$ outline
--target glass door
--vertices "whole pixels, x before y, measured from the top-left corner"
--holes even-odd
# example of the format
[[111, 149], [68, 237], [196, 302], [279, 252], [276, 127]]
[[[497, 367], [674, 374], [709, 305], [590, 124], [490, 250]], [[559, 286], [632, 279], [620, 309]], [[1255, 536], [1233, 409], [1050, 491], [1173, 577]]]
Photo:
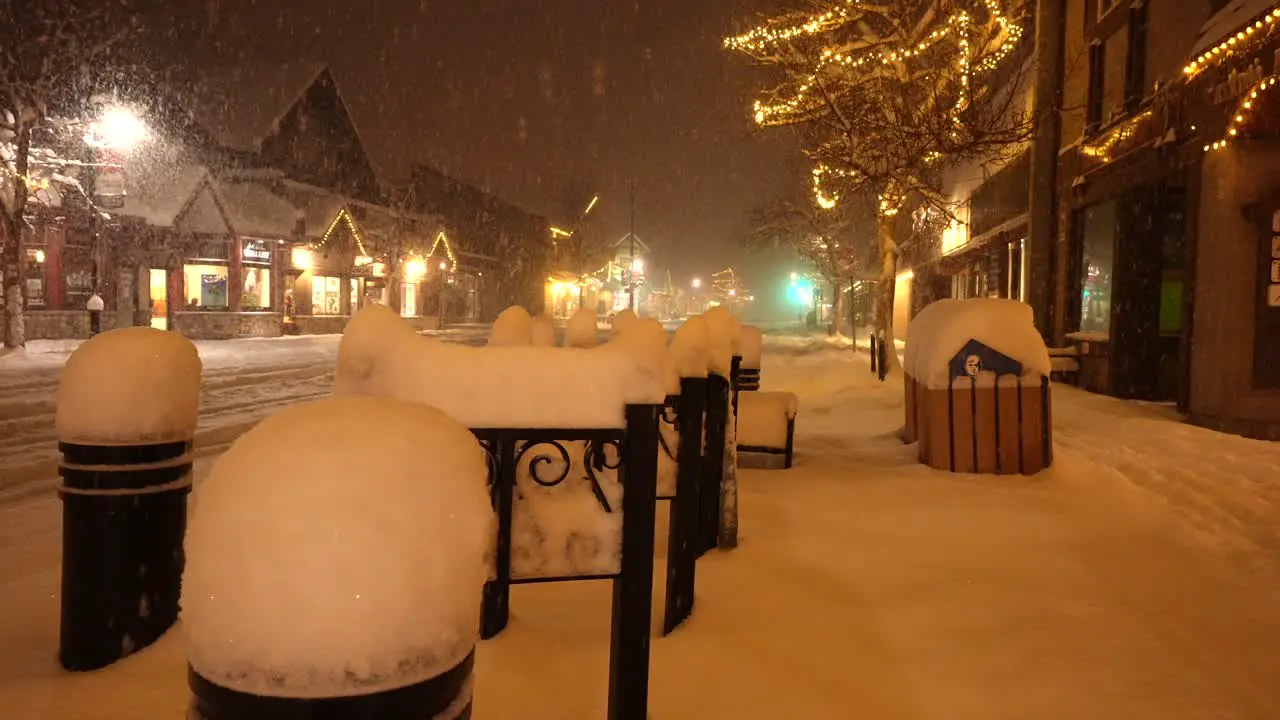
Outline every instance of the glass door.
[[161, 330], [167, 330], [168, 321], [167, 284], [167, 273], [165, 269], [159, 268], [151, 268], [149, 274], [149, 291], [151, 310], [151, 318], [150, 323], [151, 327]]

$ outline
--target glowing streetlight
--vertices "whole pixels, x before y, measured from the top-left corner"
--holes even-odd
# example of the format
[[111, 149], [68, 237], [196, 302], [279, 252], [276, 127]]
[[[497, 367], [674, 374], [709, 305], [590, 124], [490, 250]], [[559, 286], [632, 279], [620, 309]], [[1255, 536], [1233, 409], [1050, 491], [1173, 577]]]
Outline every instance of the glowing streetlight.
[[591, 212], [600, 199], [598, 194], [593, 197], [583, 214], [583, 218], [584, 217]]
[[794, 272], [790, 272], [790, 280], [794, 283], [798, 278], [798, 273]]
[[736, 297], [736, 289], [730, 289], [728, 293], [729, 297]]
[[691, 284], [692, 288], [697, 289], [701, 287], [701, 279], [696, 277], [692, 279]]
[[128, 151], [149, 137], [149, 129], [145, 121], [130, 109], [125, 107], [116, 106], [108, 108], [92, 126], [85, 138], [86, 143], [99, 147], [124, 151]]
[[439, 263], [439, 269], [442, 270], [446, 270], [447, 268], [447, 264], [444, 260]]
[[637, 273], [643, 272], [643, 258], [634, 258], [631, 263], [631, 268], [632, 272]]

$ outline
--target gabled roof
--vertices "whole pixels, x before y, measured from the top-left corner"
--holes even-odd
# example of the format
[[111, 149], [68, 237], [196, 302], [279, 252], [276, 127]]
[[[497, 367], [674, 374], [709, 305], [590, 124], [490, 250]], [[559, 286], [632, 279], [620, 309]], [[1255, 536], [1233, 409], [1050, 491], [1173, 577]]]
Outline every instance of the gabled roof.
[[256, 151], [261, 140], [271, 133], [279, 121], [301, 98], [305, 92], [327, 68], [324, 64], [315, 62], [298, 62], [277, 64], [245, 64], [228, 66], [217, 72], [204, 74], [190, 94], [189, 101], [199, 124], [209, 131], [217, 143], [229, 149], [241, 151]]
[[300, 214], [299, 209], [275, 192], [269, 184], [263, 181], [230, 179], [222, 178], [215, 181], [233, 228], [238, 234], [273, 239], [292, 238], [295, 233], [296, 222]]
[[140, 174], [127, 190], [122, 207], [107, 210], [110, 215], [134, 217], [156, 227], [174, 227], [175, 221], [193, 200], [198, 190], [211, 184], [212, 180], [208, 169], [201, 165], [177, 162], [171, 164], [159, 163], [153, 173]]
[[651, 252], [649, 248], [639, 237], [639, 236], [629, 232], [625, 235], [612, 246], [614, 248], [619, 248], [625, 244], [629, 244], [633, 236], [638, 250], [646, 253]]

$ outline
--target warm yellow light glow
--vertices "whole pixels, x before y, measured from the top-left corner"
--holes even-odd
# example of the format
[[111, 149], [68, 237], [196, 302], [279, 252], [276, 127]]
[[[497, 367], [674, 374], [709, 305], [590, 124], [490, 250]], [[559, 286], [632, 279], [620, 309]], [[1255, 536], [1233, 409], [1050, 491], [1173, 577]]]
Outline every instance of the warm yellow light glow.
[[359, 255], [370, 255], [363, 244], [363, 239], [354, 222], [345, 208], [342, 208], [334, 218], [323, 236], [322, 242], [327, 243], [340, 222], [344, 222], [350, 233], [355, 241], [357, 250]]
[[1085, 156], [1100, 158], [1104, 162], [1109, 162], [1112, 158], [1112, 151], [1121, 143], [1133, 137], [1141, 125], [1152, 116], [1152, 110], [1147, 110], [1125, 121], [1111, 129], [1095, 142], [1082, 146], [1080, 150]]
[[701, 279], [696, 277], [692, 279], [691, 284], [692, 288], [697, 289], [701, 287]]
[[426, 259], [432, 259], [442, 247], [448, 260], [449, 265], [448, 268], [451, 271], [457, 271], [457, 260], [453, 250], [445, 232], [441, 231], [437, 236], [430, 251], [426, 254]]
[[311, 270], [314, 266], [314, 260], [312, 251], [308, 248], [304, 247], [294, 247], [291, 251], [291, 263], [296, 268], [304, 270]]
[[1237, 44], [1243, 45], [1247, 40], [1254, 40], [1255, 44], [1269, 35], [1277, 19], [1280, 19], [1280, 4], [1271, 7], [1263, 17], [1205, 52], [1184, 67], [1184, 73], [1189, 76], [1199, 73], [1217, 62], [1242, 50]]
[[448, 268], [448, 264], [447, 262], [441, 261], [438, 266], [440, 270], [447, 270]]
[[113, 107], [106, 110], [103, 114], [91, 127], [91, 134], [85, 137], [86, 142], [92, 145], [128, 151], [149, 137], [148, 125], [135, 113], [130, 109], [122, 107]]
[[554, 226], [549, 228], [553, 236], [562, 237], [569, 237], [572, 233], [569, 232]]
[[411, 283], [418, 282], [426, 275], [427, 269], [426, 262], [421, 258], [414, 258], [407, 261], [404, 266], [404, 273], [405, 281]]
[[373, 258], [369, 256], [365, 255], [359, 255], [354, 259], [354, 263], [356, 267], [362, 267], [373, 263]]
[[643, 268], [644, 264], [642, 258], [634, 258], [631, 263], [631, 268], [632, 272], [638, 273], [643, 272]]
[[44, 263], [46, 259], [45, 251], [37, 249], [35, 253], [35, 259], [37, 263]]
[[590, 213], [600, 199], [598, 194], [593, 197], [583, 214], [585, 218], [585, 216]]

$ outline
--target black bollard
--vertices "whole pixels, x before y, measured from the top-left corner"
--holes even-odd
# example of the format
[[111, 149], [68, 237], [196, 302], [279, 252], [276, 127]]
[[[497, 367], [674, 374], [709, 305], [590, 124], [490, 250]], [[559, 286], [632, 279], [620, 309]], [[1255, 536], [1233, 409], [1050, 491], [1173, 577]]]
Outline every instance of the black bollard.
[[729, 410], [729, 380], [714, 373], [707, 378], [707, 403], [705, 417], [705, 450], [702, 460], [702, 472], [700, 480], [698, 514], [699, 518], [698, 533], [699, 539], [697, 547], [699, 556], [718, 546], [720, 518], [721, 488], [723, 482], [724, 456], [726, 449], [726, 432]]
[[735, 432], [738, 425], [738, 393], [740, 393], [742, 356], [736, 354], [732, 356], [731, 365], [730, 381], [731, 393], [731, 403]]
[[101, 331], [101, 316], [105, 306], [102, 298], [95, 292], [85, 305], [89, 315], [90, 327], [90, 338], [98, 335]]
[[63, 371], [57, 394], [56, 424], [59, 442], [63, 524], [59, 659], [66, 670], [83, 671], [101, 669], [155, 642], [176, 622], [184, 563], [183, 544], [192, 471], [192, 443], [197, 423], [201, 366], [196, 348], [183, 337], [148, 328], [124, 328], [103, 333], [83, 343], [72, 355]]
[[182, 542], [186, 524], [187, 497], [191, 488], [191, 443], [186, 441], [151, 445], [109, 446], [60, 443], [63, 515], [63, 557], [60, 662], [67, 670], [84, 671], [102, 668], [156, 641], [177, 620], [183, 561]]
[[870, 369], [873, 374], [878, 374], [877, 362], [878, 356], [876, 335], [873, 330], [869, 338], [870, 348], [869, 346], [870, 364]]
[[474, 667], [474, 649], [463, 661], [441, 674], [413, 685], [370, 694], [328, 698], [302, 698], [270, 697], [245, 693], [223, 687], [211, 682], [188, 666], [188, 683], [193, 695], [189, 720], [361, 720], [373, 718], [420, 718], [427, 720], [438, 717], [462, 720], [470, 720], [472, 709], [470, 689]]

